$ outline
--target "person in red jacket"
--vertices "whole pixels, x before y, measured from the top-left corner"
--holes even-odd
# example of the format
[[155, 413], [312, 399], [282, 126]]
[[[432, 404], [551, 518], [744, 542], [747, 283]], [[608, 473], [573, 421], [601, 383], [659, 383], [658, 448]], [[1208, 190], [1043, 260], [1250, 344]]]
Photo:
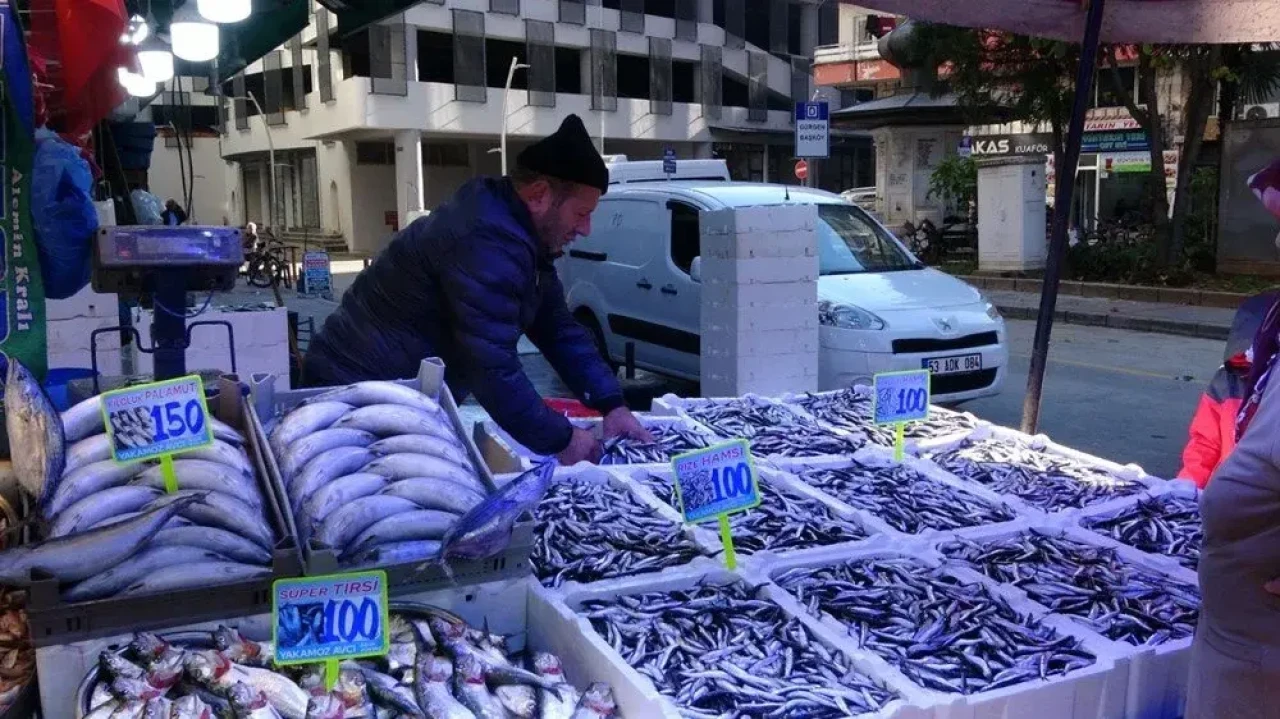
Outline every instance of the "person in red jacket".
[[1236, 443], [1236, 420], [1245, 395], [1247, 381], [1252, 364], [1250, 352], [1253, 339], [1266, 313], [1279, 297], [1280, 293], [1268, 292], [1249, 298], [1241, 306], [1234, 318], [1227, 342], [1223, 365], [1215, 374], [1201, 398], [1190, 425], [1189, 438], [1182, 455], [1183, 465], [1177, 478], [1192, 480], [1201, 488], [1206, 487], [1215, 470], [1234, 448]]

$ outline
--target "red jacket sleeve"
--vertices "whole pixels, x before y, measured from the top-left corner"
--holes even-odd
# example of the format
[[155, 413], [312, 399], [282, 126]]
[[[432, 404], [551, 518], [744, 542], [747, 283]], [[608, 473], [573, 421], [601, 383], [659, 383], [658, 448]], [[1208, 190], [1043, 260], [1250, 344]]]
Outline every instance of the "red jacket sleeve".
[[1223, 441], [1221, 430], [1220, 414], [1223, 410], [1222, 406], [1206, 393], [1201, 398], [1190, 425], [1188, 442], [1183, 452], [1183, 467], [1178, 475], [1179, 478], [1192, 480], [1201, 488], [1205, 487], [1217, 466], [1223, 458]]

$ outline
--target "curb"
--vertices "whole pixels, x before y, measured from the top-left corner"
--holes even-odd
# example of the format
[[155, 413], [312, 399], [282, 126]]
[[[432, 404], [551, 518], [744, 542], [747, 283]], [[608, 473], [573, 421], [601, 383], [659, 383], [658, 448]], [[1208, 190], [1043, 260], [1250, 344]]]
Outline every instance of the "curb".
[[[1229, 337], [1230, 327], [1134, 317], [1111, 314], [1056, 311], [1054, 321], [1066, 324], [1099, 327], [1225, 341]], [[1038, 308], [1015, 306], [996, 306], [1005, 319], [1026, 320], [1036, 320], [1038, 316]]]
[[[1245, 294], [1181, 288], [1171, 288], [1084, 282], [1065, 280], [1060, 282], [1059, 295], [1081, 296], [1154, 303], [1236, 309], [1252, 295]], [[1041, 279], [1012, 278], [971, 275], [957, 278], [978, 288], [996, 291], [1015, 291], [1039, 294], [1042, 289]]]

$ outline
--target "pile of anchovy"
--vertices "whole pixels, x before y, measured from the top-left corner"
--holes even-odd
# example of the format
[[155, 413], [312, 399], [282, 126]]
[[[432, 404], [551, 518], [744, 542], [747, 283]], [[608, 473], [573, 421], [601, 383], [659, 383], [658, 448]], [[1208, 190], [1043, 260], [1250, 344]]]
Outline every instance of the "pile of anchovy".
[[[760, 506], [730, 516], [734, 549], [741, 554], [752, 554], [763, 551], [779, 552], [839, 544], [864, 539], [869, 536], [861, 526], [837, 515], [826, 505], [817, 500], [774, 487], [761, 478], [758, 483], [761, 501]], [[667, 476], [648, 473], [639, 479], [661, 499], [674, 507], [679, 507], [671, 481]]]
[[1120, 559], [1113, 548], [1093, 546], [1032, 530], [1009, 539], [977, 543], [961, 539], [943, 544], [939, 549], [949, 556], [968, 563], [992, 579], [1019, 587], [1032, 599], [1052, 611], [1073, 617], [1109, 639], [1137, 646], [1153, 646], [1194, 634], [1201, 599], [1197, 587], [1143, 569]]
[[969, 584], [908, 559], [885, 558], [858, 561], [827, 567], [790, 569], [774, 577], [776, 583], [793, 594], [815, 617], [824, 612], [847, 626], [849, 634], [861, 647], [876, 653], [921, 686], [938, 691], [968, 695], [1060, 675], [1095, 664], [1096, 657], [1081, 647], [1081, 642], [1016, 612], [1002, 599], [991, 594], [986, 587]]
[[897, 696], [888, 689], [851, 668], [843, 656], [817, 641], [796, 617], [789, 617], [777, 604], [753, 597], [754, 593], [741, 582], [723, 586], [701, 585], [692, 589], [586, 601], [579, 611], [626, 662], [652, 681], [660, 693], [673, 700], [684, 717], [764, 717], [820, 719], [857, 716], [877, 711]]
[[1116, 513], [1085, 521], [1086, 527], [1120, 542], [1146, 552], [1173, 557], [1183, 566], [1193, 570], [1197, 569], [1203, 536], [1199, 507], [1195, 498], [1166, 495], [1140, 501]]
[[1015, 496], [1035, 507], [1047, 511], [1077, 508], [1142, 492], [1146, 488], [1138, 482], [1116, 477], [1099, 468], [1065, 457], [1048, 454], [1014, 442], [998, 440], [964, 441], [956, 448], [926, 456], [951, 474], [983, 485], [998, 493]]
[[673, 424], [653, 424], [646, 427], [654, 437], [654, 442], [642, 442], [628, 438], [619, 438], [606, 443], [600, 465], [661, 464], [669, 462], [671, 458], [681, 454], [710, 446], [710, 439], [704, 433]]
[[845, 467], [810, 469], [799, 476], [806, 483], [856, 508], [870, 512], [900, 532], [915, 534], [928, 530], [952, 530], [1011, 521], [1017, 516], [1007, 505], [999, 505], [932, 480], [901, 464], [876, 467], [854, 461]]
[[[866, 435], [872, 443], [882, 446], [891, 446], [896, 442], [892, 427], [875, 425], [873, 421], [873, 401], [871, 395], [851, 388], [832, 394], [806, 394], [804, 398], [796, 401], [797, 405], [822, 422], [842, 430]], [[961, 434], [974, 430], [978, 425], [971, 416], [931, 406], [928, 419], [907, 424], [905, 430], [906, 438], [924, 439]]]
[[535, 544], [531, 558], [534, 572], [544, 586], [557, 587], [567, 582], [587, 583], [615, 577], [657, 572], [670, 567], [685, 564], [703, 553], [679, 525], [661, 517], [638, 501], [630, 492], [609, 485], [584, 482], [563, 481], [553, 484], [535, 511]]
[[749, 399], [742, 399], [725, 402], [709, 403], [686, 410], [691, 417], [725, 439], [745, 438], [749, 440], [752, 453], [759, 456], [806, 457], [849, 454], [857, 450], [863, 443], [860, 438], [840, 436], [796, 414], [782, 405]]

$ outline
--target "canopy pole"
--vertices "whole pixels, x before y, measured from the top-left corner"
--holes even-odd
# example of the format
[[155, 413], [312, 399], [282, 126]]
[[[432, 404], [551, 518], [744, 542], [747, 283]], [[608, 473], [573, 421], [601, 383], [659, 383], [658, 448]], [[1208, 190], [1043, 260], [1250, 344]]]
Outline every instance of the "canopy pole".
[[1105, 0], [1081, 0], [1089, 7], [1076, 82], [1076, 90], [1062, 166], [1056, 168], [1055, 202], [1050, 242], [1034, 339], [1023, 411], [1022, 432], [1034, 435], [1038, 427], [1044, 377], [1063, 261], [1067, 247], [1067, 237], [1076, 176], [1083, 138], [1085, 116], [1092, 93]]

